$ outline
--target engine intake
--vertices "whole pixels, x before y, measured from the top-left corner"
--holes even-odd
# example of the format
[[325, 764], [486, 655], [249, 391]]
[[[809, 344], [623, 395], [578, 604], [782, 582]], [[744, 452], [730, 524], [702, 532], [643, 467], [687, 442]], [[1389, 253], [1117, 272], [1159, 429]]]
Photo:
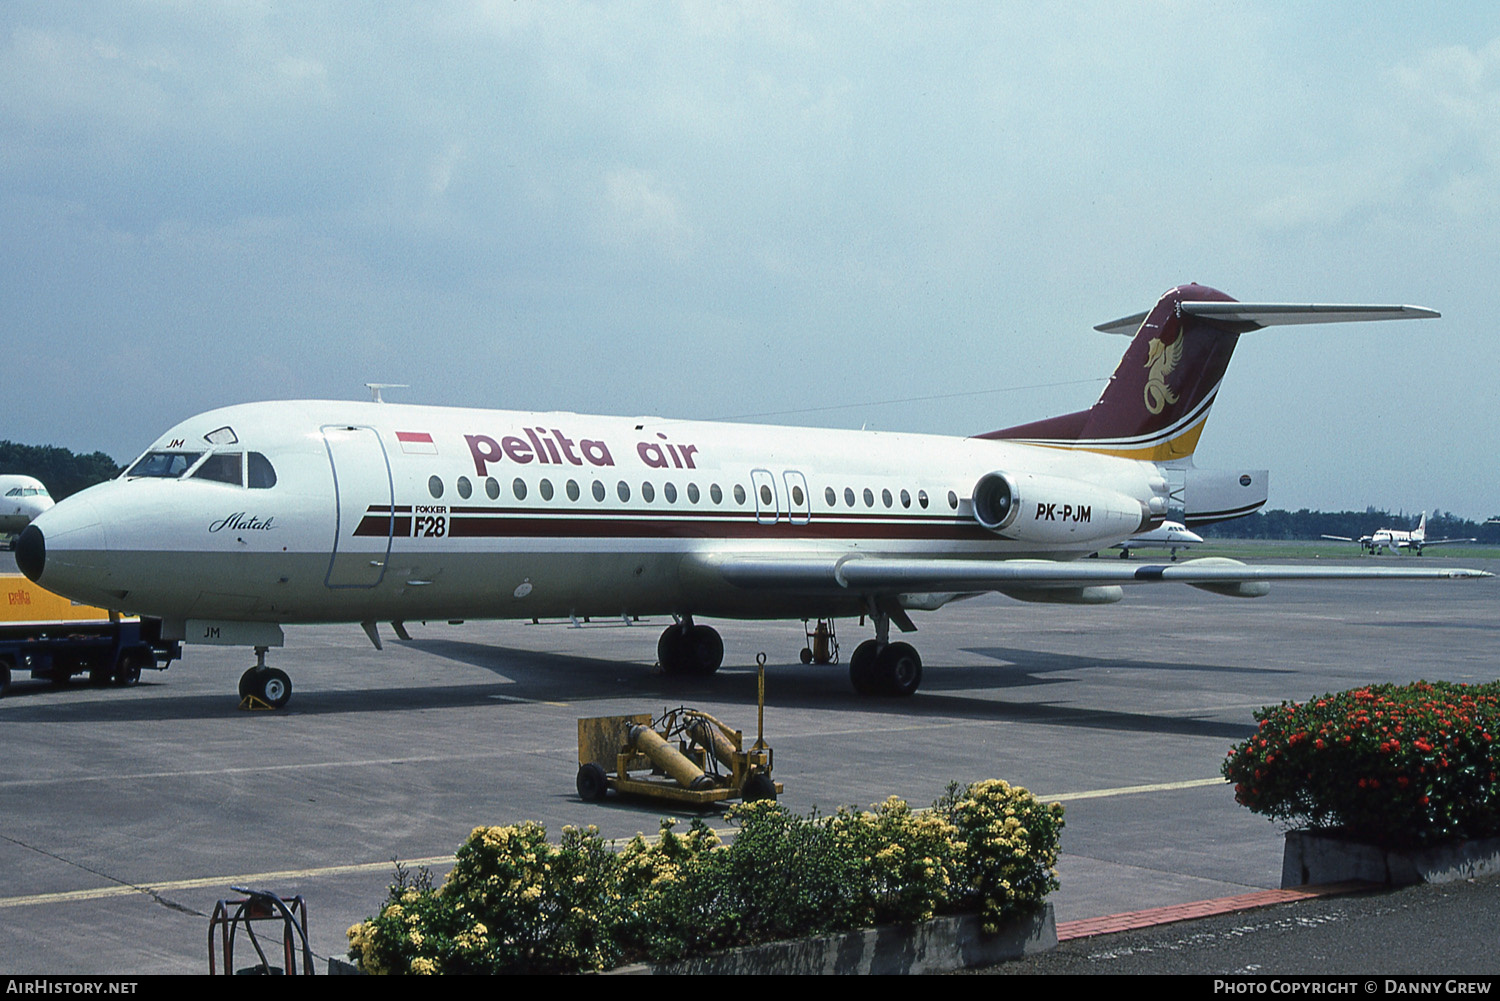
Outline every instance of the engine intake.
[[985, 529], [1016, 541], [1084, 547], [1113, 542], [1143, 530], [1161, 519], [1147, 503], [1125, 493], [1082, 480], [1038, 474], [996, 471], [984, 474], [973, 488], [971, 509], [974, 519]]

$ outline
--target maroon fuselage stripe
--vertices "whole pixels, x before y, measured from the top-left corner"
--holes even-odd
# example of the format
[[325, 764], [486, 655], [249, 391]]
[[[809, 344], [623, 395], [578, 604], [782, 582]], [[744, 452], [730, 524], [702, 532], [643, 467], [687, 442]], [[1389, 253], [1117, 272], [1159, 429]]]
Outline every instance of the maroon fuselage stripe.
[[[672, 512], [633, 512], [623, 517], [564, 515], [541, 516], [514, 509], [454, 508], [449, 511], [445, 534], [453, 538], [688, 538], [846, 539], [992, 541], [997, 537], [975, 523], [930, 516], [830, 514], [804, 523], [790, 523], [784, 518], [774, 523], [760, 523], [750, 513], [734, 519], [710, 515], [689, 519]], [[408, 536], [411, 532], [410, 517], [396, 516], [394, 530], [389, 509], [371, 508], [353, 533], [360, 537]]]

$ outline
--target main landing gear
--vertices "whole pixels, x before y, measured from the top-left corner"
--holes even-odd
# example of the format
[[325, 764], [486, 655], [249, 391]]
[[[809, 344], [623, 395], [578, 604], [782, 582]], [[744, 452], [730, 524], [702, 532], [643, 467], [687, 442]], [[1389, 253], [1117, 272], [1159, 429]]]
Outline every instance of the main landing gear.
[[918, 691], [922, 676], [922, 663], [917, 651], [905, 642], [889, 642], [890, 615], [877, 610], [874, 614], [876, 638], [864, 641], [857, 646], [849, 661], [850, 678], [855, 691], [862, 695], [876, 695], [908, 697]]
[[289, 677], [284, 671], [264, 665], [268, 647], [256, 646], [257, 664], [243, 674], [239, 681], [239, 692], [242, 708], [262, 708], [279, 709], [285, 706], [291, 697], [292, 687]]
[[672, 675], [710, 676], [718, 670], [722, 663], [724, 651], [722, 638], [714, 628], [693, 623], [691, 616], [683, 616], [664, 630], [658, 642], [658, 661], [664, 673]]

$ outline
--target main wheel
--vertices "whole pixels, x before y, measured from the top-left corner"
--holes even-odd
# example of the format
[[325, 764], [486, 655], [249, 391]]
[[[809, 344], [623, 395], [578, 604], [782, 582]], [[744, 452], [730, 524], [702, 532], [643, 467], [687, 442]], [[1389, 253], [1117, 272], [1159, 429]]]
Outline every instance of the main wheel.
[[597, 763], [590, 762], [582, 765], [579, 769], [576, 780], [576, 788], [580, 798], [586, 802], [594, 802], [603, 798], [607, 792], [608, 784], [606, 773]]
[[850, 681], [857, 694], [866, 695], [877, 694], [879, 690], [878, 681], [875, 675], [876, 663], [879, 652], [879, 646], [876, 640], [870, 639], [859, 644], [851, 656], [849, 663]]
[[12, 663], [9, 658], [0, 658], [0, 696], [4, 696], [8, 692], [11, 682]]
[[685, 644], [682, 629], [675, 624], [666, 628], [661, 635], [658, 642], [658, 663], [666, 675], [673, 675], [685, 672], [683, 651]]
[[921, 660], [915, 649], [904, 642], [890, 643], [878, 656], [875, 669], [881, 694], [900, 697], [908, 697], [915, 693], [920, 685], [922, 674]]
[[701, 625], [695, 625], [687, 633], [683, 647], [685, 665], [688, 672], [698, 676], [710, 676], [718, 670], [722, 663], [724, 651], [722, 638], [712, 627]]

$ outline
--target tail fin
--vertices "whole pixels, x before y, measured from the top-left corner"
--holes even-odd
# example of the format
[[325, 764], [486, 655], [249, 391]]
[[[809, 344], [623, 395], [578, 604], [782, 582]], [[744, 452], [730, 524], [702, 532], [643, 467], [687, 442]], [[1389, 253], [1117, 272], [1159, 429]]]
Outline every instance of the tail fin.
[[1087, 410], [982, 434], [977, 437], [1094, 451], [1160, 463], [1186, 459], [1193, 454], [1240, 334], [1271, 325], [1427, 317], [1439, 316], [1435, 311], [1409, 306], [1238, 303], [1222, 292], [1193, 283], [1168, 290], [1150, 311], [1099, 325], [1096, 330], [1135, 335], [1099, 400]]

